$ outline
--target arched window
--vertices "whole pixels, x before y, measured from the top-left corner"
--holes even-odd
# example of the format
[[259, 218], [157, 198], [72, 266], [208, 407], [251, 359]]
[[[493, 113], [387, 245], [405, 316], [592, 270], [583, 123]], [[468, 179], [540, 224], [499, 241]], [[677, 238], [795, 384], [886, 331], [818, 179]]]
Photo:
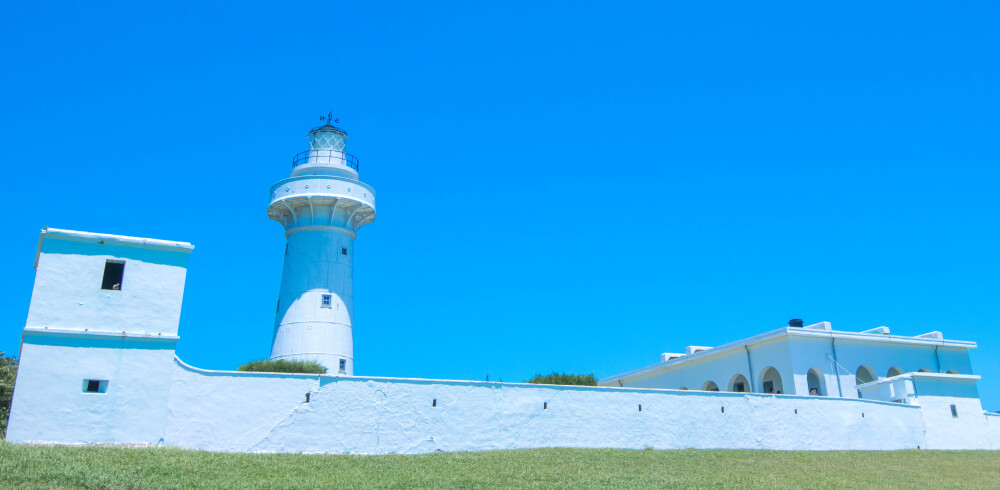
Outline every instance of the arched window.
[[[876, 380], [876, 376], [871, 368], [867, 366], [863, 365], [859, 366], [856, 372], [856, 386], [871, 382]], [[858, 391], [858, 398], [862, 398], [860, 391]]]
[[774, 394], [784, 394], [783, 385], [780, 374], [774, 367], [767, 367], [761, 372], [760, 379], [761, 385], [759, 391], [763, 393]]
[[815, 396], [826, 396], [827, 393], [825, 388], [824, 377], [820, 369], [816, 368], [811, 368], [807, 374], [807, 378], [808, 394]]
[[947, 371], [947, 374], [960, 374], [957, 370], [953, 369], [951, 369]]
[[891, 377], [898, 376], [904, 374], [904, 372], [902, 368], [895, 366], [889, 369], [887, 373], [887, 377]]
[[729, 385], [729, 392], [750, 392], [750, 386], [747, 380], [744, 376], [740, 374], [735, 374], [731, 379]]
[[711, 381], [708, 381], [702, 385], [701, 390], [702, 391], [712, 391], [716, 392], [720, 391], [719, 388], [715, 382]]
[[930, 369], [926, 368], [923, 368], [919, 369], [919, 372], [926, 373], [931, 373], [932, 371]]

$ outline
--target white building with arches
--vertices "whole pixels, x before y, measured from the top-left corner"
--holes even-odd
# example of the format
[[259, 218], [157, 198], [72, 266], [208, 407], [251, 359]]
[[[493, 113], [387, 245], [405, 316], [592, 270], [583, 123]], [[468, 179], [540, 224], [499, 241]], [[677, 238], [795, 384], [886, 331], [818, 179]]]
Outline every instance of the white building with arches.
[[[888, 327], [880, 327], [860, 332], [835, 331], [828, 321], [806, 326], [793, 326], [794, 319], [789, 326], [716, 347], [688, 346], [684, 353], [663, 353], [658, 363], [600, 380], [599, 385], [606, 386], [816, 396], [878, 400], [906, 403], [912, 402], [918, 385], [930, 380], [958, 393], [976, 392], [977, 375], [973, 375], [968, 351], [976, 347], [975, 342], [944, 339], [939, 331], [913, 336], [891, 335]], [[899, 383], [890, 393], [876, 388], [887, 383]]]

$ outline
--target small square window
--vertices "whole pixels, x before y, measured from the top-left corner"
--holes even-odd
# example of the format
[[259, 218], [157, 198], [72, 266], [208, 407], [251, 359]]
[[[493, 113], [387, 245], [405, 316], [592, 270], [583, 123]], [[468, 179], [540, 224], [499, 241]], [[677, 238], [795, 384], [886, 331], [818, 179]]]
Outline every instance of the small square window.
[[107, 380], [89, 379], [83, 379], [83, 387], [82, 391], [85, 393], [106, 393], [108, 381]]
[[107, 260], [105, 266], [102, 283], [102, 289], [107, 290], [121, 290], [122, 286], [123, 274], [125, 262], [118, 260]]
[[950, 407], [952, 415], [955, 418], [959, 417], [958, 416], [957, 406], [953, 404], [949, 406]]
[[321, 306], [326, 308], [330, 308], [332, 305], [332, 295], [330, 294], [323, 294], [322, 297], [321, 302]]
[[346, 256], [347, 254], [347, 248], [342, 248], [341, 251], [342, 255]]
[[339, 364], [339, 372], [346, 372], [346, 359], [340, 359]]

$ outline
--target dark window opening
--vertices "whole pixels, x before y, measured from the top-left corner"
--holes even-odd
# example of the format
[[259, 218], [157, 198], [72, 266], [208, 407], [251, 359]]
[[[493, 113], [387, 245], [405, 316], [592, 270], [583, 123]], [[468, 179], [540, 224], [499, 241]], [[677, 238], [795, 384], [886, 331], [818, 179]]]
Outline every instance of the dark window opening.
[[543, 409], [547, 409], [547, 402], [543, 402]]
[[107, 389], [107, 380], [85, 379], [83, 382], [83, 393], [105, 393]]
[[342, 255], [346, 256], [347, 254], [347, 248], [342, 248], [341, 251]]
[[640, 403], [638, 406], [638, 411], [641, 412], [642, 410], [642, 406]]
[[436, 399], [432, 399], [432, 407], [436, 407]]
[[958, 417], [957, 406], [953, 404], [951, 405], [950, 406], [951, 412], [953, 417], [956, 418]]
[[342, 372], [346, 372], [346, 360], [344, 359], [340, 359], [339, 362], [339, 371]]
[[745, 386], [743, 382], [737, 382], [732, 386], [734, 386], [733, 391], [736, 392], [744, 392], [745, 390]]
[[124, 261], [108, 260], [106, 262], [101, 288], [105, 290], [121, 290], [122, 286], [123, 274], [125, 262]]
[[310, 393], [306, 393], [305, 396], [305, 403], [309, 403], [310, 401]]
[[332, 295], [330, 294], [323, 294], [322, 297], [321, 301], [321, 305], [322, 307], [326, 307], [328, 308], [332, 306]]

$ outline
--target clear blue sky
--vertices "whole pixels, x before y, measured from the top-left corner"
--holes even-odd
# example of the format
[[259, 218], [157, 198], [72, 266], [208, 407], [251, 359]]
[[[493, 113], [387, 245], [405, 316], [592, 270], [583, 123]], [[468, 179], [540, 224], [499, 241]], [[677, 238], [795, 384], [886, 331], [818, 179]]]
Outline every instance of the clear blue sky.
[[832, 322], [835, 329], [860, 330], [883, 325], [908, 336], [941, 329], [946, 337], [977, 341], [973, 362], [986, 408], [1000, 411], [1000, 267], [997, 260], [1000, 141], [1000, 17], [995, 3], [886, 2], [826, 5], [635, 2], [456, 2], [183, 3], [178, 4], [6, 2], [0, 9], [0, 149], [5, 177], [4, 239], [0, 245], [0, 349], [16, 353], [30, 298], [36, 241], [42, 226], [188, 241], [197, 245], [190, 262], [178, 355], [195, 366], [225, 370], [268, 354], [284, 241], [281, 225], [267, 220], [268, 187], [290, 173], [290, 156], [304, 149], [305, 133], [330, 109], [351, 135], [349, 151], [361, 159], [361, 177], [378, 191], [378, 219], [360, 231], [355, 248], [355, 349], [357, 374], [518, 381], [553, 370], [610, 375], [656, 362], [660, 352], [728, 342], [785, 325], [788, 318]]

